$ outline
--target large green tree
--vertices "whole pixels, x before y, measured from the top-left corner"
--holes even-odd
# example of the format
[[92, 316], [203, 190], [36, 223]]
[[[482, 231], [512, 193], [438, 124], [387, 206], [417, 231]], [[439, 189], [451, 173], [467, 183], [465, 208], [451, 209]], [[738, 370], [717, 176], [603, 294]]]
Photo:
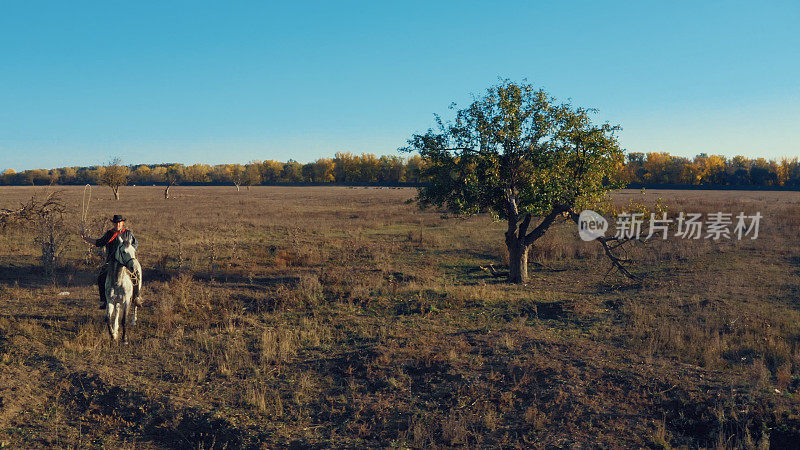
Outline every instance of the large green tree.
[[615, 137], [618, 126], [594, 123], [591, 119], [592, 110], [558, 102], [544, 91], [529, 84], [506, 80], [489, 88], [484, 96], [475, 99], [467, 108], [457, 110], [453, 121], [444, 122], [437, 116], [438, 127], [423, 134], [414, 134], [402, 151], [417, 151], [427, 162], [422, 174], [427, 184], [419, 188], [417, 199], [421, 206], [445, 206], [455, 213], [467, 215], [488, 212], [508, 223], [505, 239], [510, 259], [509, 280], [516, 283], [527, 282], [528, 249], [558, 219], [577, 220], [579, 210], [594, 206], [603, 200], [608, 190], [622, 186], [613, 179], [624, 157]]
[[130, 168], [121, 164], [121, 158], [115, 158], [101, 170], [99, 181], [104, 185], [109, 186], [112, 190], [115, 200], [119, 200], [119, 191], [120, 187], [127, 184], [129, 179]]

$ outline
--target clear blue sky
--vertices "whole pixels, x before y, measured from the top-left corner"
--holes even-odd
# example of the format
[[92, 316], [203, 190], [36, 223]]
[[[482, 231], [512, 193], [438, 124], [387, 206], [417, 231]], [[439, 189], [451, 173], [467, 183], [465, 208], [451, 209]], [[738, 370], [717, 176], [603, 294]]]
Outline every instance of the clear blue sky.
[[487, 2], [278, 2], [10, 1], [0, 2], [0, 170], [100, 164], [120, 155], [125, 163], [193, 162], [218, 163], [267, 159], [308, 161], [342, 151], [393, 154], [411, 133], [429, 128], [435, 112], [447, 116], [451, 101], [463, 105], [501, 77], [528, 81], [578, 105], [600, 108], [599, 119], [622, 124], [621, 142], [628, 151], [664, 151], [685, 156], [706, 153], [774, 158], [800, 154], [800, 1], [607, 2], [593, 1]]

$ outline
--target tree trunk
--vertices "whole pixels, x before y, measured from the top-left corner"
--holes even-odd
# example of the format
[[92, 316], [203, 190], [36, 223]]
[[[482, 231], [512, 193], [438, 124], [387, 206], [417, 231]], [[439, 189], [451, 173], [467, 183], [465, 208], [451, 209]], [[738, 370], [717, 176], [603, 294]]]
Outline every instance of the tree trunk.
[[237, 192], [240, 192], [240, 188], [239, 184], [235, 184], [235, 185]]
[[508, 217], [508, 228], [505, 234], [505, 241], [507, 246], [509, 257], [509, 268], [508, 281], [512, 283], [524, 283], [528, 281], [527, 262], [528, 245], [525, 243], [527, 227], [530, 223], [531, 218], [531, 214], [526, 214], [521, 223], [519, 221], [519, 214], [513, 190], [509, 189], [506, 194], [508, 201], [507, 209]]
[[516, 212], [516, 204], [511, 201], [509, 209], [508, 229], [506, 232], [506, 242], [509, 254], [509, 281], [513, 283], [525, 283], [528, 279], [527, 267], [528, 263], [527, 259], [530, 246], [545, 233], [557, 218], [561, 216], [563, 212], [568, 210], [562, 205], [556, 205], [529, 234], [527, 231], [532, 219], [531, 213], [526, 213], [519, 224], [517, 220], [519, 216]]
[[509, 243], [507, 238], [507, 244], [509, 255], [509, 281], [512, 283], [526, 283], [528, 280], [528, 254], [529, 246], [524, 245], [520, 239], [513, 238]]
[[170, 185], [167, 185], [164, 192], [164, 197], [165, 199], [169, 199], [169, 193]]
[[115, 199], [115, 200], [119, 200], [119, 187], [116, 187], [112, 188]]

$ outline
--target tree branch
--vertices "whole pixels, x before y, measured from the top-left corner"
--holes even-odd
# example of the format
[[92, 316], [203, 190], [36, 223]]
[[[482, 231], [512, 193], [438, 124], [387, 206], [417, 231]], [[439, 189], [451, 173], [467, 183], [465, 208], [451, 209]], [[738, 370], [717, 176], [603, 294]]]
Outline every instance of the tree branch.
[[560, 217], [568, 209], [562, 205], [556, 205], [537, 227], [528, 234], [524, 236], [524, 245], [529, 245], [542, 236], [558, 217]]
[[[629, 238], [607, 237], [600, 236], [595, 239], [602, 245], [605, 254], [612, 263], [612, 269], [616, 269], [623, 275], [632, 280], [639, 282], [641, 278], [631, 273], [624, 265], [633, 263], [633, 260], [615, 254], [614, 250], [621, 248], [627, 243], [640, 239], [636, 238]], [[570, 218], [577, 224], [579, 224], [579, 214], [569, 209], [568, 213]]]
[[515, 198], [511, 189], [506, 189], [505, 193], [507, 202], [508, 227], [506, 233], [506, 242], [509, 243], [511, 238], [517, 236], [518, 224], [518, 211]]
[[489, 264], [488, 268], [483, 266], [479, 266], [480, 268], [496, 278], [504, 277], [508, 276], [508, 271], [498, 271], [494, 268], [493, 264]]
[[34, 195], [27, 203], [21, 204], [19, 209], [0, 209], [0, 230], [14, 223], [28, 223], [44, 217], [52, 213], [64, 213], [66, 210], [66, 206], [61, 200], [62, 189], [48, 193], [41, 201], [39, 195]]
[[[615, 268], [621, 273], [630, 279], [637, 281], [641, 281], [641, 278], [636, 276], [629, 272], [623, 264], [629, 264], [633, 262], [633, 260], [615, 255], [613, 250], [625, 244], [634, 240], [633, 238], [620, 239], [615, 237], [605, 238], [607, 237], [599, 237], [596, 239], [603, 247], [606, 255], [612, 263], [613, 268]], [[616, 242], [616, 245], [610, 245], [609, 242]]]
[[520, 236], [524, 236], [527, 231], [527, 229], [530, 224], [532, 217], [530, 213], [527, 213], [523, 219], [521, 224], [520, 225], [519, 230], [519, 234]]

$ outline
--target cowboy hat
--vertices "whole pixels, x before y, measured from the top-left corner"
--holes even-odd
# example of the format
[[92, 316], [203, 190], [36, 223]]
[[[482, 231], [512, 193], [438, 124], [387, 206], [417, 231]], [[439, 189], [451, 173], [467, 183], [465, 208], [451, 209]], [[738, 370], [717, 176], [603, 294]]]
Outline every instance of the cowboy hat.
[[126, 221], [126, 219], [121, 215], [114, 215], [112, 219], [111, 217], [111, 222], [114, 223], [116, 223]]

